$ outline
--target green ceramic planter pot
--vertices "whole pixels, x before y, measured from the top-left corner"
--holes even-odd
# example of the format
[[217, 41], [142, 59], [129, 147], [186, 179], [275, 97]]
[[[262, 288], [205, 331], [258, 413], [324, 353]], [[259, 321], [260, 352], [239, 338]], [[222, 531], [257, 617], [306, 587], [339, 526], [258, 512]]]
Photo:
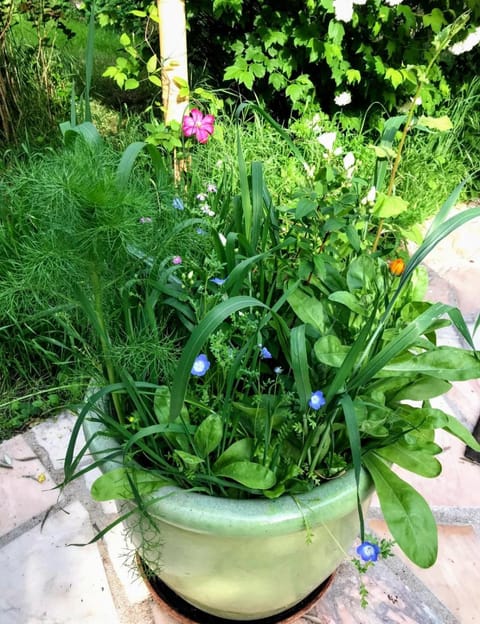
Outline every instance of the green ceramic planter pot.
[[[295, 497], [283, 496], [275, 500], [260, 499], [242, 500], [225, 499], [182, 490], [175, 487], [163, 487], [152, 495], [159, 500], [148, 506], [149, 512], [157, 524], [154, 528], [139, 516], [129, 523], [131, 538], [141, 557], [162, 581], [189, 603], [213, 615], [234, 620], [254, 620], [278, 614], [297, 604], [331, 575], [345, 557], [359, 530], [355, 478], [351, 470], [343, 476], [325, 483], [310, 492]], [[373, 491], [371, 480], [364, 472], [361, 477], [361, 498], [366, 511]], [[90, 446], [93, 452], [112, 446], [110, 441], [97, 437]], [[84, 426], [87, 440], [99, 426], [86, 420]]]

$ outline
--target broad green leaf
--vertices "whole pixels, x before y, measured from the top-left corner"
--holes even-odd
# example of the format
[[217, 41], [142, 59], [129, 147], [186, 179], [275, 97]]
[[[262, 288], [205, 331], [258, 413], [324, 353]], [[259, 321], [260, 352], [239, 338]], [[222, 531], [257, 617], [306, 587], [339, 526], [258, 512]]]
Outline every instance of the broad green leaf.
[[373, 479], [384, 518], [393, 537], [399, 546], [411, 561], [423, 568], [429, 567], [435, 563], [437, 557], [438, 545], [437, 529], [434, 517], [425, 499], [411, 486], [395, 474], [386, 464], [383, 460], [374, 453], [369, 453], [364, 456], [364, 464]]
[[459, 439], [465, 444], [475, 451], [480, 452], [480, 445], [473, 436], [467, 428], [463, 425], [454, 417], [447, 414], [442, 414], [447, 417], [447, 422], [442, 428]]
[[154, 72], [156, 70], [157, 66], [157, 57], [154, 53], [148, 60], [146, 64], [146, 68], [148, 73], [150, 74]]
[[428, 128], [434, 129], [442, 132], [450, 130], [454, 127], [449, 117], [444, 115], [437, 118], [431, 117], [421, 116], [418, 120], [418, 125], [424, 126]]
[[410, 400], [417, 401], [424, 401], [445, 394], [452, 387], [451, 384], [443, 379], [427, 375], [422, 375], [420, 378], [410, 384], [404, 386], [399, 391], [392, 399], [394, 401]]
[[373, 213], [380, 218], [388, 218], [396, 216], [404, 212], [408, 209], [408, 202], [396, 195], [388, 196], [382, 193], [378, 193], [376, 202], [373, 209]]
[[155, 491], [160, 487], [171, 484], [167, 479], [160, 477], [152, 472], [135, 469], [128, 469], [128, 475], [126, 467], [120, 467], [103, 474], [94, 481], [91, 488], [91, 493], [92, 497], [95, 501], [120, 500], [133, 500], [135, 497], [128, 477], [132, 479], [139, 494], [145, 496]]
[[341, 366], [346, 356], [350, 349], [347, 345], [342, 345], [338, 337], [331, 335], [323, 336], [314, 343], [314, 351], [316, 358], [322, 363], [337, 368]]
[[392, 85], [395, 89], [402, 83], [404, 79], [402, 74], [401, 71], [395, 69], [390, 67], [386, 69], [385, 75], [385, 79], [390, 81]]
[[275, 474], [269, 469], [259, 464], [249, 461], [243, 460], [229, 463], [216, 471], [216, 475], [225, 477], [236, 481], [249, 488], [257, 490], [265, 490], [273, 487], [276, 482]]
[[317, 208], [317, 203], [309, 198], [301, 198], [297, 203], [295, 210], [295, 216], [297, 219], [301, 219], [310, 214], [314, 212]]
[[213, 472], [216, 473], [228, 464], [245, 460], [250, 460], [252, 456], [254, 448], [254, 443], [252, 438], [243, 438], [243, 439], [236, 441], [221, 454], [213, 466]]
[[188, 82], [183, 78], [179, 76], [175, 76], [174, 78], [173, 76], [173, 81], [177, 87], [181, 88], [185, 88], [188, 89]]
[[393, 159], [396, 157], [396, 151], [392, 148], [388, 146], [384, 145], [372, 145], [368, 147], [370, 147], [374, 152], [377, 158], [382, 159], [390, 158]]
[[186, 452], [179, 450], [175, 450], [174, 455], [175, 459], [180, 460], [181, 464], [185, 465], [185, 467], [191, 470], [195, 470], [204, 460], [196, 455]]
[[382, 374], [401, 373], [409, 373], [413, 372], [419, 374], [428, 375], [450, 381], [462, 381], [479, 378], [480, 376], [480, 360], [472, 353], [460, 348], [445, 346], [440, 346], [434, 350], [414, 355], [403, 355], [385, 365], [382, 369]]
[[201, 422], [194, 435], [193, 444], [196, 452], [203, 458], [207, 457], [208, 455], [218, 447], [222, 439], [223, 431], [223, 425], [220, 416], [216, 414], [211, 414]]
[[448, 24], [441, 9], [436, 7], [432, 9], [431, 13], [427, 13], [423, 15], [422, 19], [425, 26], [430, 26], [435, 33], [439, 33], [442, 28], [442, 26]]
[[437, 476], [441, 473], [442, 467], [440, 463], [432, 454], [417, 448], [410, 448], [404, 441], [399, 442], [377, 450], [376, 452], [389, 462], [397, 465], [409, 471], [428, 478], [433, 478]]
[[351, 292], [347, 291], [337, 291], [328, 296], [328, 300], [339, 303], [343, 305], [352, 311], [360, 315], [364, 315], [365, 309], [358, 300]]
[[310, 296], [300, 289], [297, 289], [287, 297], [288, 302], [300, 320], [311, 325], [322, 333], [325, 331], [326, 322], [323, 304], [317, 299], [311, 296]]
[[370, 256], [363, 255], [354, 259], [350, 264], [347, 273], [347, 285], [349, 290], [351, 291], [364, 289], [369, 290], [371, 282], [375, 279], [376, 269], [375, 261]]
[[124, 85], [124, 89], [127, 90], [131, 90], [135, 89], [139, 87], [139, 81], [133, 78], [130, 78], [125, 81]]
[[[170, 410], [171, 396], [170, 389], [166, 386], [161, 386], [156, 388], [154, 398], [154, 410], [155, 416], [159, 424], [166, 425], [171, 422], [169, 418]], [[178, 446], [185, 451], [190, 450], [190, 447], [187, 436], [181, 434], [168, 432], [164, 434], [171, 444], [176, 447]], [[189, 422], [189, 414], [184, 404], [181, 410], [180, 416], [176, 418], [174, 422], [180, 424]]]
[[148, 77], [148, 79], [151, 83], [155, 85], [155, 86], [162, 87], [162, 83], [160, 78], [154, 74], [150, 74]]
[[360, 251], [361, 245], [361, 240], [356, 229], [350, 224], [346, 226], [346, 232], [348, 240], [351, 245], [354, 249], [356, 252]]

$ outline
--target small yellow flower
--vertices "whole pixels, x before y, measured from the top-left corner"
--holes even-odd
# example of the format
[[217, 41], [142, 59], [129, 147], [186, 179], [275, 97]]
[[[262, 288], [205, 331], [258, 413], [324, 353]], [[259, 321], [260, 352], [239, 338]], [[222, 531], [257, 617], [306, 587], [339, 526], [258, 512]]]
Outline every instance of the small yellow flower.
[[397, 276], [401, 276], [405, 269], [405, 264], [404, 260], [400, 258], [396, 258], [396, 259], [389, 261], [388, 266], [389, 264], [389, 269], [392, 275]]
[[37, 477], [37, 481], [41, 484], [41, 483], [45, 482], [46, 478], [46, 475], [44, 473], [40, 473]]

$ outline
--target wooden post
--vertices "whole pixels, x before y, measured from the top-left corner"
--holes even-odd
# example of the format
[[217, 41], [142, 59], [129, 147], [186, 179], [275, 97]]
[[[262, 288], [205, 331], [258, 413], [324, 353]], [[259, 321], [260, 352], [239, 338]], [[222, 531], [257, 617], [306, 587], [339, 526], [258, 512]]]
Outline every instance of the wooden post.
[[159, 23], [160, 54], [162, 66], [162, 97], [165, 123], [175, 120], [181, 123], [188, 103], [188, 96], [180, 97], [179, 92], [180, 88], [173, 79], [178, 78], [188, 84], [187, 50], [186, 33], [185, 0], [157, 0]]

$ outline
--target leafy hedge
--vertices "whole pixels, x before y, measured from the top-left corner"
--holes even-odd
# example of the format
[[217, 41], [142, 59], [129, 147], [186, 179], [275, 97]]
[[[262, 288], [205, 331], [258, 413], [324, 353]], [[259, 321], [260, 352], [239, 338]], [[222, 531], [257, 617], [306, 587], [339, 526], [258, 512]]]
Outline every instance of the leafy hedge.
[[[250, 97], [253, 91], [271, 111], [289, 114], [291, 107], [302, 110], [307, 103], [316, 102], [327, 112], [334, 112], [344, 102], [352, 99], [352, 109], [357, 112], [377, 100], [391, 110], [399, 107], [414, 93], [418, 75], [428, 62], [433, 40], [440, 31], [468, 9], [471, 13], [470, 32], [480, 23], [480, 3], [476, 0], [440, 0], [433, 5], [429, 0], [354, 0], [350, 5], [348, 0], [279, 0], [275, 3], [254, 0], [198, 0], [187, 2], [189, 60], [196, 82], [206, 73], [214, 87], [228, 86]], [[479, 59], [478, 47], [458, 58], [445, 52], [421, 95], [425, 111], [431, 112], [453, 91], [475, 77]], [[115, 0], [98, 0], [97, 9], [100, 13], [100, 23], [109, 23], [140, 36], [146, 31], [143, 21], [130, 12], [134, 9], [144, 10], [149, 0], [128, 0], [121, 5]], [[149, 50], [158, 45], [153, 35], [149, 43]]]
[[[480, 23], [480, 4], [476, 1], [441, 0], [435, 3], [428, 1], [368, 0], [363, 4], [354, 4], [351, 22], [336, 18], [333, 0], [283, 0], [274, 3], [249, 0], [205, 0], [190, 4], [191, 41], [194, 46], [199, 39], [209, 43], [203, 48], [208, 66], [212, 56], [220, 54], [226, 69], [224, 77], [256, 92], [270, 103], [282, 95], [295, 107], [302, 107], [306, 101], [318, 100], [327, 112], [335, 108], [334, 97], [344, 92], [352, 93], [354, 107], [359, 109], [378, 99], [391, 110], [400, 105], [414, 92], [417, 81], [415, 75], [428, 61], [429, 49], [436, 34], [466, 10], [471, 9], [471, 26]], [[425, 109], [432, 111], [451, 91], [475, 76], [479, 58], [478, 51], [459, 57], [446, 53], [421, 95]], [[205, 16], [216, 18], [216, 23], [206, 20]], [[459, 72], [458, 61], [462, 64]]]

